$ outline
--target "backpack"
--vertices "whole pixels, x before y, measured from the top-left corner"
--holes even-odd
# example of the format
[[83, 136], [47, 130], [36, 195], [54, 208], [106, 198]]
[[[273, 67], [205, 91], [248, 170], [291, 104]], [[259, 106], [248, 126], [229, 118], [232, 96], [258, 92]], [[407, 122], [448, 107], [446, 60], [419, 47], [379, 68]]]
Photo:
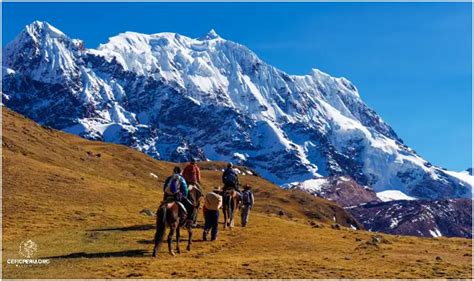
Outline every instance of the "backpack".
[[252, 199], [251, 197], [252, 195], [250, 191], [246, 191], [242, 192], [242, 203], [245, 205], [251, 205], [252, 203]]
[[181, 183], [180, 176], [176, 174], [172, 176], [171, 177], [168, 181], [166, 186], [165, 187], [165, 194], [171, 195], [175, 194], [179, 192], [181, 188]]
[[234, 169], [228, 168], [224, 173], [224, 183], [227, 184], [236, 184], [237, 182], [237, 175]]

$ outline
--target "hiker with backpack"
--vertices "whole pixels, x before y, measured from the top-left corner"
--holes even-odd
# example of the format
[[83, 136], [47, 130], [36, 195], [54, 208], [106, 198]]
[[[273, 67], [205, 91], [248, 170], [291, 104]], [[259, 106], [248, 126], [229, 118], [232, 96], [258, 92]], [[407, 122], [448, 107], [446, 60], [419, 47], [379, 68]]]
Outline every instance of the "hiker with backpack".
[[203, 210], [204, 214], [205, 222], [203, 234], [203, 240], [207, 242], [207, 235], [210, 229], [211, 231], [211, 241], [217, 240], [218, 227], [219, 213], [219, 209], [222, 208], [223, 199], [219, 192], [221, 192], [219, 187], [215, 187], [211, 192], [207, 193], [205, 197], [205, 201]]
[[192, 208], [192, 203], [187, 199], [188, 193], [188, 187], [185, 180], [181, 175], [181, 167], [174, 167], [172, 175], [168, 177], [165, 181], [163, 191], [164, 189], [164, 197], [163, 201], [165, 202], [174, 201], [178, 204], [185, 213], [190, 214], [189, 210]]
[[226, 191], [230, 189], [234, 189], [240, 193], [240, 186], [238, 176], [231, 162], [229, 162], [226, 169], [224, 171], [222, 177], [222, 181], [224, 185], [224, 191]]
[[242, 227], [245, 227], [248, 223], [248, 222], [250, 211], [254, 204], [254, 196], [252, 192], [251, 191], [251, 186], [247, 184], [246, 184], [243, 191], [241, 196], [242, 200], [241, 215], [241, 223]]

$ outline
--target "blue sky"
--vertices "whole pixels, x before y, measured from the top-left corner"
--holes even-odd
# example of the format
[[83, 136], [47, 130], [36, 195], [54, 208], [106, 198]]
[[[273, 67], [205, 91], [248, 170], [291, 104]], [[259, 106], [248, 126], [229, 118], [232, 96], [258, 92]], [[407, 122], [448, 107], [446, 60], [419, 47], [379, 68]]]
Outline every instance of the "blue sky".
[[334, 76], [344, 76], [353, 82], [359, 90], [364, 101], [382, 116], [408, 145], [433, 164], [456, 170], [463, 170], [471, 166], [471, 133], [472, 129], [471, 110], [472, 99], [471, 92], [471, 3], [465, 3], [265, 3], [99, 3], [3, 3], [3, 44], [9, 43], [27, 24], [35, 20], [44, 20], [57, 27], [71, 37], [84, 39], [86, 47], [95, 48], [112, 36], [125, 31], [134, 31], [146, 33], [175, 32], [192, 37], [200, 37], [213, 27], [224, 38], [244, 44], [255, 52], [265, 61], [291, 74], [305, 74], [315, 67]]

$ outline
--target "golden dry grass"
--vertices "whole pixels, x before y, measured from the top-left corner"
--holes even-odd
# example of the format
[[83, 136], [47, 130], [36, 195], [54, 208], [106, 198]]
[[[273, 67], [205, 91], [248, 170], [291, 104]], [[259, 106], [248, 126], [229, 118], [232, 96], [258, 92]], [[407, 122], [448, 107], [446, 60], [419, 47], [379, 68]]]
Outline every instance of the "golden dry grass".
[[[354, 224], [352, 217], [334, 203], [299, 192], [285, 191], [258, 177], [246, 176], [241, 180], [255, 186], [257, 204], [252, 213], [250, 225], [246, 228], [236, 227], [233, 231], [220, 229], [218, 242], [201, 242], [202, 229], [196, 229], [192, 252], [184, 251], [176, 257], [169, 257], [164, 244], [158, 258], [152, 259], [151, 254], [155, 219], [139, 213], [144, 208], [156, 209], [162, 195], [160, 186], [175, 164], [155, 160], [131, 149], [121, 146], [88, 141], [71, 135], [43, 128], [31, 121], [4, 109], [3, 114], [3, 278], [383, 278], [471, 278], [471, 240], [454, 238], [429, 239], [383, 235], [388, 243], [367, 244], [375, 233], [344, 228], [337, 230], [331, 228], [333, 217], [342, 225]], [[18, 251], [19, 243], [30, 238], [38, 244], [37, 258], [51, 257], [51, 264], [45, 266], [19, 267], [5, 264], [7, 258], [20, 258]], [[203, 163], [203, 184], [206, 190], [219, 183], [221, 163]], [[181, 249], [185, 249], [187, 234], [184, 230]], [[159, 176], [159, 181], [150, 175], [151, 171]], [[307, 220], [315, 221], [312, 226]], [[282, 209], [284, 216], [278, 215]]]

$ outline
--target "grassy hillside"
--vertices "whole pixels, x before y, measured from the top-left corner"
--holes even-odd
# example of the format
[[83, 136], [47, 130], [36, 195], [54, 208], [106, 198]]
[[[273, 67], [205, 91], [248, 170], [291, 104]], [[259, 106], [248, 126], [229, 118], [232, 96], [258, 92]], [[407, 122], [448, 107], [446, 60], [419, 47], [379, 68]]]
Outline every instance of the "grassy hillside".
[[[192, 252], [184, 252], [176, 257], [170, 257], [163, 248], [157, 259], [151, 258], [155, 218], [139, 212], [146, 208], [156, 210], [162, 197], [161, 186], [175, 164], [156, 160], [123, 146], [88, 141], [68, 134], [45, 128], [21, 116], [3, 108], [3, 156], [3, 277], [8, 278], [283, 278], [367, 278], [374, 277], [423, 278], [438, 277], [471, 278], [471, 241], [466, 239], [425, 239], [384, 235], [374, 238], [374, 233], [353, 230], [349, 228], [333, 229], [334, 221], [343, 226], [358, 225], [348, 213], [334, 203], [297, 191], [285, 191], [257, 176], [243, 176], [241, 182], [255, 185], [256, 203], [249, 227], [244, 229], [237, 226], [233, 231], [220, 229], [218, 242], [201, 242], [202, 229], [196, 229]], [[39, 246], [35, 258], [51, 257], [51, 264], [43, 266], [18, 267], [6, 264], [6, 258], [21, 258], [18, 252], [20, 242], [31, 238]], [[203, 171], [203, 186], [207, 190], [220, 183], [220, 173], [223, 163], [201, 163]], [[184, 230], [183, 239], [188, 235]]]

